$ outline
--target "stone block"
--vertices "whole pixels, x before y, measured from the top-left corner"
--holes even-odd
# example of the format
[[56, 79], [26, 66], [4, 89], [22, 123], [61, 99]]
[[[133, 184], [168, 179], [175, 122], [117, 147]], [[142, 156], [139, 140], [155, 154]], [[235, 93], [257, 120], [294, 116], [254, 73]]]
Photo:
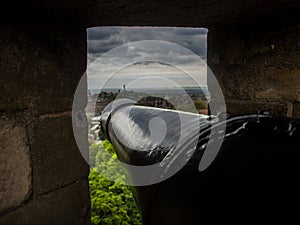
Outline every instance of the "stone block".
[[[41, 28], [29, 30], [25, 32], [18, 30], [3, 29], [0, 38], [0, 65], [1, 77], [0, 88], [1, 92], [0, 99], [0, 110], [14, 110], [31, 109], [40, 114], [67, 111], [72, 108], [73, 97], [78, 84], [85, 71], [86, 65], [86, 33], [85, 29], [69, 30], [67, 31], [63, 28], [53, 28], [45, 30]], [[83, 109], [87, 101], [81, 101]]]
[[31, 167], [30, 156], [25, 127], [25, 124], [19, 121], [18, 122], [18, 118], [9, 118], [5, 116], [0, 116], [0, 186], [0, 216], [2, 212], [3, 212], [12, 208], [20, 206], [23, 202], [29, 198], [32, 190], [32, 172]]
[[[291, 102], [300, 101], [300, 75], [299, 71], [300, 55], [300, 51], [298, 45], [299, 30], [294, 27], [286, 27], [277, 30], [267, 32], [259, 31], [250, 35], [245, 35], [237, 28], [233, 29], [219, 29], [215, 28], [209, 32], [208, 49], [208, 63], [219, 83], [225, 98], [233, 100], [227, 102], [227, 110], [233, 114], [254, 113], [261, 110], [272, 111], [277, 115], [287, 117], [287, 102]], [[208, 75], [208, 86], [210, 91], [214, 89], [212, 80]], [[215, 60], [217, 54], [219, 59]]]
[[67, 185], [81, 178], [88, 177], [89, 167], [78, 148], [75, 140], [72, 128], [72, 119], [70, 115], [66, 114], [67, 115], [47, 115], [34, 119], [30, 127], [30, 136], [32, 144], [33, 175], [34, 177], [34, 189], [36, 193], [40, 195]]
[[0, 221], [0, 225], [71, 225], [84, 225], [89, 224], [90, 219], [89, 216], [89, 194], [88, 183], [87, 179], [83, 179], [75, 182], [71, 185], [66, 187], [44, 195], [38, 196], [32, 200], [27, 204], [16, 210], [6, 214], [1, 217]]
[[270, 113], [271, 116], [278, 117], [283, 117], [281, 118], [287, 117], [288, 109], [288, 103], [284, 101], [268, 100], [259, 100], [255, 101], [249, 100], [226, 99], [226, 106], [227, 112], [231, 115], [253, 114], [257, 114], [263, 112]]
[[300, 101], [300, 71], [297, 69], [292, 70], [280, 69], [273, 67], [271, 68], [265, 68], [264, 75], [260, 77], [259, 82], [257, 85], [258, 87], [254, 89], [256, 92], [255, 94], [256, 98], [275, 99], [275, 98], [280, 99], [284, 99], [292, 101]]
[[300, 102], [297, 102], [293, 104], [293, 110], [292, 117], [295, 118], [300, 119]]

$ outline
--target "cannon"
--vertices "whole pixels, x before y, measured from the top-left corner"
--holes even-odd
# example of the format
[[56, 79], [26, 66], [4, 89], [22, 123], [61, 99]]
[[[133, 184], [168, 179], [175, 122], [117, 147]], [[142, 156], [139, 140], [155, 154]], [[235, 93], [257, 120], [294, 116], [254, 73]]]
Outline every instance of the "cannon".
[[[129, 102], [122, 104], [110, 105], [105, 109], [100, 122], [103, 132], [111, 142], [115, 148], [120, 161], [135, 168], [153, 168], [152, 172], [146, 172], [142, 170], [128, 169], [129, 178], [133, 181], [131, 185], [138, 205], [142, 213], [144, 225], [170, 225], [253, 224], [300, 224], [300, 186], [298, 181], [300, 170], [300, 150], [299, 146], [300, 128], [300, 121], [281, 118], [274, 118], [264, 115], [247, 115], [231, 117], [227, 115], [213, 116], [206, 116], [178, 111], [139, 106]], [[216, 152], [209, 152], [208, 144], [220, 142], [220, 146]], [[211, 156], [205, 167], [201, 169], [204, 158]]]

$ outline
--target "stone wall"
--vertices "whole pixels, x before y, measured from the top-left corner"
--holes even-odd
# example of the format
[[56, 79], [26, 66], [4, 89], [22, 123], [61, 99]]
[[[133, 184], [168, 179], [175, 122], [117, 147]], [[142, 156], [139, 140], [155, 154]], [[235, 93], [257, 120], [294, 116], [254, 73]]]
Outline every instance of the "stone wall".
[[[73, 97], [78, 82], [85, 70], [86, 64], [86, 33], [85, 28], [50, 27], [46, 25], [42, 27], [28, 27], [24, 28], [18, 27], [9, 28], [5, 26], [1, 26], [0, 47], [0, 69], [1, 77], [0, 88], [1, 92], [0, 99], [0, 181], [0, 224], [7, 225], [14, 224], [18, 225], [51, 224], [89, 224], [89, 214], [90, 206], [88, 184], [88, 166], [80, 154], [73, 135], [71, 113]], [[86, 133], [87, 127], [82, 129]]]
[[228, 113], [233, 114], [246, 114], [262, 112], [262, 111], [269, 112], [274, 116], [299, 118], [300, 84], [300, 25], [287, 26], [283, 27], [275, 27], [270, 30], [266, 26], [264, 30], [258, 26], [252, 26], [245, 24], [245, 27], [215, 27], [210, 30], [208, 36], [208, 62], [222, 89], [225, 99]]

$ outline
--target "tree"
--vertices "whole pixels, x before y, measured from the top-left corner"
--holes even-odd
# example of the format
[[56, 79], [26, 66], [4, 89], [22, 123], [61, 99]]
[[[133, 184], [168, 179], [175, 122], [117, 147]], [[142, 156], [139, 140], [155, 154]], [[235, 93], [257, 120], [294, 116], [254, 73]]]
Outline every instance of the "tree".
[[[95, 154], [94, 149], [98, 147], [98, 151], [95, 157], [95, 167], [90, 170], [89, 180], [92, 211], [92, 225], [142, 225], [141, 216], [138, 210], [129, 187], [119, 183], [124, 181], [125, 177], [122, 171], [119, 164], [113, 163], [117, 156], [112, 145], [106, 140], [99, 144], [95, 144], [90, 146], [92, 149], [93, 155]], [[120, 182], [114, 182], [106, 178], [111, 176], [115, 180]], [[98, 172], [101, 171], [101, 174]]]

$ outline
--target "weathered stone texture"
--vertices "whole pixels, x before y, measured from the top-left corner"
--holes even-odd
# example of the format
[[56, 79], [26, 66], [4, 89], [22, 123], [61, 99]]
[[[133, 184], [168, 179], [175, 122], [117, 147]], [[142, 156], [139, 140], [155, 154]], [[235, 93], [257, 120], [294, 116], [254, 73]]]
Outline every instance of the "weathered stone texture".
[[293, 118], [297, 118], [300, 119], [300, 102], [295, 102], [292, 107], [293, 107], [292, 111], [293, 109], [293, 115], [292, 113], [293, 117]]
[[60, 24], [62, 16], [65, 22], [66, 21], [80, 25], [84, 24], [87, 27], [103, 25], [114, 26], [178, 26], [202, 26], [206, 27], [217, 24], [230, 24], [236, 21], [242, 23], [248, 20], [252, 21], [259, 19], [260, 24], [268, 24], [277, 23], [283, 21], [288, 21], [297, 16], [299, 11], [299, 0], [250, 0], [246, 1], [234, 0], [223, 1], [217, 0], [176, 0], [172, 1], [150, 0], [133, 0], [129, 1], [123, 0], [106, 1], [98, 0], [31, 0], [29, 1], [20, 1], [17, 5], [15, 1], [7, 2], [0, 10], [3, 10], [0, 15], [7, 20], [3, 21], [9, 23], [20, 23], [19, 18], [31, 23], [41, 23], [50, 22]]
[[[13, 224], [88, 224], [90, 220], [86, 218], [89, 208], [89, 198], [87, 177], [89, 168], [79, 151], [74, 138], [72, 127], [71, 113], [74, 94], [78, 83], [85, 71], [86, 63], [86, 29], [81, 27], [76, 28], [63, 25], [59, 23], [55, 25], [46, 24], [45, 26], [27, 25], [25, 29], [20, 27], [9, 28], [6, 26], [0, 27], [1, 34], [0, 39], [0, 71], [1, 75], [0, 90], [0, 112], [5, 112], [9, 119], [1, 118], [0, 123], [0, 160], [0, 168], [1, 172], [0, 189], [1, 198], [0, 205], [0, 224], [8, 225]], [[82, 97], [76, 109], [84, 109], [87, 100]], [[81, 98], [86, 92], [86, 86], [82, 85]], [[82, 127], [83, 133], [86, 134], [86, 127]], [[24, 122], [19, 122], [20, 118], [24, 118]]]
[[32, 141], [32, 155], [33, 165], [34, 187], [35, 193], [39, 194], [39, 195], [59, 188], [67, 185], [81, 178], [88, 176], [89, 167], [82, 156], [77, 146], [72, 129], [72, 119], [69, 113], [63, 116], [47, 115], [34, 119], [31, 124], [30, 131]]
[[288, 111], [288, 106], [287, 102], [283, 101], [278, 101], [270, 99], [258, 100], [252, 101], [254, 100], [248, 100], [230, 99], [226, 99], [226, 104], [227, 112], [231, 115], [235, 115], [256, 114], [264, 114], [269, 115], [275, 117], [283, 117], [281, 118], [287, 117]]
[[9, 213], [2, 216], [0, 220], [0, 225], [48, 225], [52, 224], [59, 225], [84, 225], [89, 223], [89, 211], [90, 207], [89, 198], [86, 197], [89, 195], [88, 184], [86, 179], [74, 182], [72, 185], [61, 189], [35, 198], [22, 207], [14, 211]]
[[42, 27], [37, 27], [25, 32], [17, 29], [12, 30], [5, 28], [1, 28], [0, 45], [0, 65], [1, 77], [0, 88], [1, 92], [0, 103], [0, 110], [14, 110], [31, 109], [35, 111], [39, 114], [66, 111], [71, 109], [74, 94], [79, 81], [85, 71], [86, 62], [81, 59], [86, 53], [86, 48], [85, 29], [80, 28], [73, 30], [65, 30], [62, 28], [52, 28], [46, 29]]
[[20, 122], [18, 118], [9, 118], [5, 116], [0, 116], [0, 213], [11, 208], [20, 206], [23, 202], [29, 198], [32, 190], [32, 178], [30, 156], [29, 150], [24, 123]]
[[[300, 41], [300, 29], [294, 26], [289, 28], [278, 27], [277, 30], [270, 31], [256, 30], [236, 27], [218, 28], [213, 29], [209, 32], [208, 49], [208, 62], [222, 89], [227, 105], [227, 110], [233, 114], [252, 113], [256, 111], [271, 111], [274, 115], [286, 117], [286, 113], [289, 102], [299, 101], [300, 95], [300, 49], [299, 45]], [[231, 99], [235, 100], [234, 104]]]

